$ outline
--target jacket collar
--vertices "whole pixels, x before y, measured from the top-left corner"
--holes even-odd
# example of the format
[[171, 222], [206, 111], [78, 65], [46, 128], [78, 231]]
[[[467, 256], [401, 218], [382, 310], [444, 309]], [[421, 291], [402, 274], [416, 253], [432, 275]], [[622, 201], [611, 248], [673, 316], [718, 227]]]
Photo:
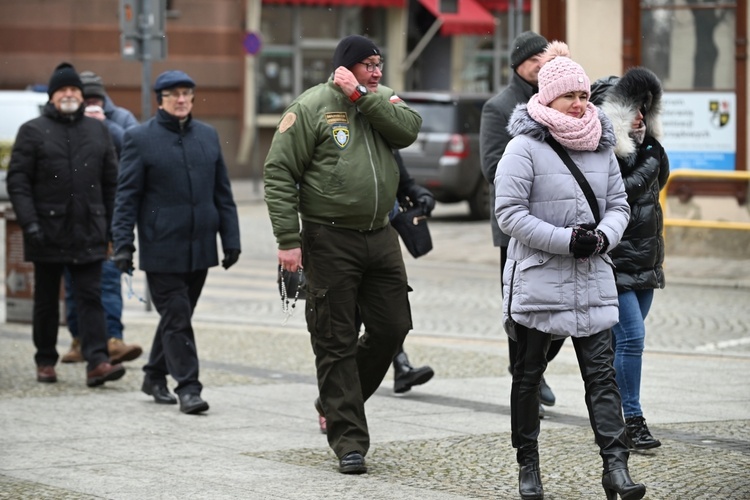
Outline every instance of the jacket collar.
[[534, 94], [538, 93], [538, 86], [533, 85], [525, 80], [514, 70], [512, 77], [511, 84], [521, 89], [522, 92], [527, 102]]
[[82, 104], [75, 113], [67, 114], [63, 114], [56, 108], [52, 102], [47, 102], [43, 110], [43, 115], [50, 118], [55, 121], [62, 123], [70, 123], [81, 120], [84, 115], [84, 107]]
[[189, 129], [192, 121], [192, 114], [189, 114], [185, 122], [181, 124], [179, 119], [160, 108], [157, 110], [156, 119], [158, 124], [173, 132], [180, 133]]

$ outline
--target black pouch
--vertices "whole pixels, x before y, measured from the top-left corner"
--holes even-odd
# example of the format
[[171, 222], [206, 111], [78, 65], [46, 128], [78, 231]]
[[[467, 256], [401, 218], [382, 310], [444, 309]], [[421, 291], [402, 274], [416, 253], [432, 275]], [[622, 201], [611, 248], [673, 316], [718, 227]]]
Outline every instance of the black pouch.
[[[282, 270], [281, 265], [278, 265], [277, 270], [277, 283], [280, 296], [290, 301], [294, 300], [295, 296], [299, 299], [304, 300], [306, 296], [305, 292], [306, 286], [305, 276], [303, 271], [293, 272]], [[286, 297], [284, 297], [282, 290], [282, 279], [286, 292]]]
[[405, 209], [402, 207], [396, 215], [391, 220], [391, 224], [401, 237], [407, 249], [412, 256], [417, 258], [426, 254], [433, 249], [431, 237], [427, 223], [427, 217], [425, 216], [421, 207], [414, 207]]

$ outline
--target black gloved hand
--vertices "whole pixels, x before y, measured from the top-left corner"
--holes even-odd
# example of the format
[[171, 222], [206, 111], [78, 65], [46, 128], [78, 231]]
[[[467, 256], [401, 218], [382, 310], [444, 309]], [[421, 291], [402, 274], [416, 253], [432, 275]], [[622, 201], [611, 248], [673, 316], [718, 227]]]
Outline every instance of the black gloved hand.
[[44, 235], [40, 226], [37, 222], [32, 222], [27, 225], [23, 232], [26, 243], [32, 248], [36, 249], [43, 248], [45, 239]]
[[570, 250], [575, 259], [585, 259], [595, 254], [599, 249], [597, 248], [599, 241], [595, 232], [584, 228], [580, 226], [574, 226], [571, 237]]
[[222, 261], [222, 266], [225, 270], [228, 269], [237, 262], [240, 254], [240, 249], [226, 249], [224, 252], [224, 258]]
[[603, 254], [607, 251], [609, 244], [607, 237], [601, 230], [597, 229], [594, 231], [597, 238], [597, 247], [598, 249], [596, 253]]
[[127, 273], [130, 274], [134, 268], [133, 265], [133, 250], [126, 247], [119, 250], [113, 255], [112, 260], [117, 268], [123, 273]]
[[412, 203], [421, 207], [424, 215], [429, 216], [434, 208], [435, 206], [435, 199], [433, 194], [427, 189], [421, 186], [414, 184], [409, 190], [408, 196]]

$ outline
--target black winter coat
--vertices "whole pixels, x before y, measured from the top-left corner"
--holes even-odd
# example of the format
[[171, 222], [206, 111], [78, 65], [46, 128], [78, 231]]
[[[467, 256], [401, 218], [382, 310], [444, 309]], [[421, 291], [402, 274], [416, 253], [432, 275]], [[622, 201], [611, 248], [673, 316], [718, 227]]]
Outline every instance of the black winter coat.
[[36, 222], [40, 225], [45, 241], [44, 247], [36, 249], [25, 244], [24, 252], [26, 261], [71, 263], [78, 264], [104, 260], [106, 256], [117, 179], [117, 160], [108, 129], [101, 121], [83, 116], [83, 106], [75, 114], [65, 115], [58, 112], [52, 103], [47, 103], [42, 115], [23, 124], [19, 130], [13, 147], [7, 179], [8, 192], [19, 224], [23, 229]]
[[184, 273], [207, 269], [218, 264], [217, 233], [220, 237], [224, 251], [241, 248], [238, 216], [217, 132], [213, 127], [191, 118], [183, 125], [173, 116], [160, 109], [155, 116], [143, 124], [126, 130], [122, 153], [113, 223], [113, 238], [116, 251], [126, 248], [134, 249], [134, 226], [138, 227], [139, 268], [145, 272]]
[[665, 284], [663, 265], [664, 260], [663, 215], [659, 199], [659, 194], [666, 184], [669, 173], [669, 162], [665, 150], [655, 138], [647, 136], [632, 157], [625, 158], [617, 157], [631, 210], [630, 220], [619, 245], [609, 252], [616, 267], [616, 279], [618, 292], [631, 290], [663, 288]]
[[[592, 86], [591, 100], [609, 117], [615, 130], [616, 142], [615, 153], [620, 167], [631, 212], [630, 220], [620, 244], [609, 253], [615, 263], [618, 292], [633, 290], [663, 288], [665, 284], [663, 266], [665, 251], [663, 232], [663, 215], [659, 200], [659, 193], [666, 185], [670, 171], [668, 157], [658, 139], [661, 135], [661, 105], [662, 89], [658, 78], [649, 70], [639, 67], [628, 70], [622, 78], [608, 77], [596, 81]], [[643, 142], [639, 145], [631, 135], [631, 128], [638, 109], [643, 113], [646, 130]]]

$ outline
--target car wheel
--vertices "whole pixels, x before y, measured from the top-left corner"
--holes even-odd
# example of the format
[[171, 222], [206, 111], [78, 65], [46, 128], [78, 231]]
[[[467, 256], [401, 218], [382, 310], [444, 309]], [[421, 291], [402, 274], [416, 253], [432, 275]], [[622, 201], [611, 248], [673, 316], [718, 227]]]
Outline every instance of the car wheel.
[[471, 198], [468, 200], [470, 209], [471, 217], [478, 220], [486, 220], [490, 218], [491, 213], [490, 204], [489, 184], [483, 177], [479, 182]]

